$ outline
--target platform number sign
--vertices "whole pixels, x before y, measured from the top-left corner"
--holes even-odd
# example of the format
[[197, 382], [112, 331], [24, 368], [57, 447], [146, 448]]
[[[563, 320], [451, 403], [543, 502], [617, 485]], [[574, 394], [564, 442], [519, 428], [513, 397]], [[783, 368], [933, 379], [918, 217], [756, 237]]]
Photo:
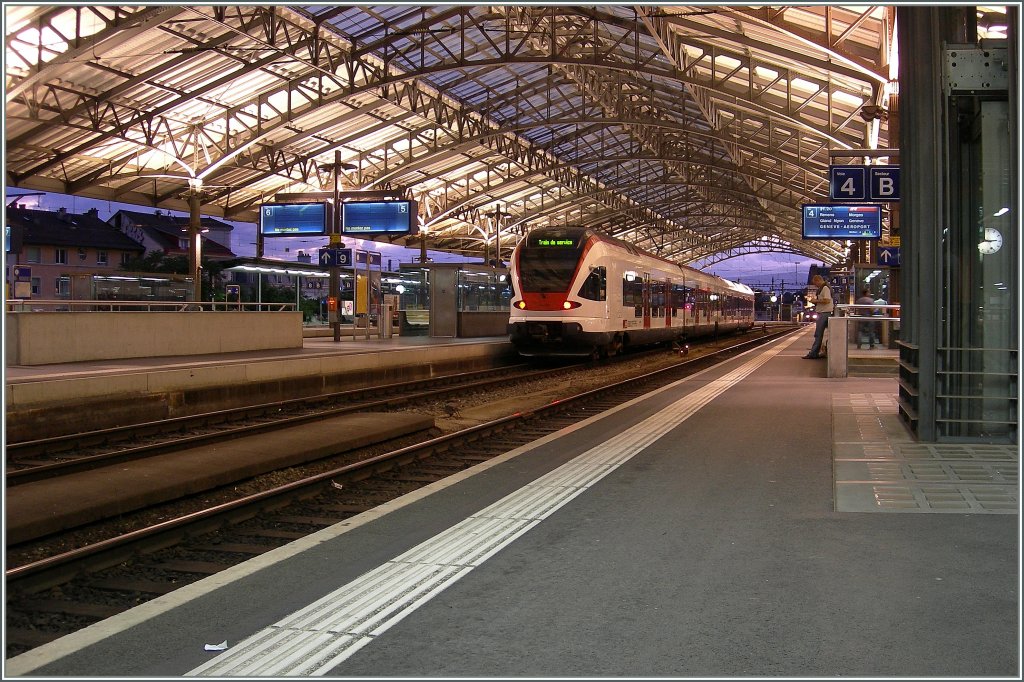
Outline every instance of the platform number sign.
[[830, 166], [830, 200], [841, 202], [891, 202], [900, 200], [900, 167], [892, 165], [879, 166], [849, 165], [847, 166]]
[[900, 168], [896, 166], [870, 166], [868, 175], [869, 189], [869, 200], [882, 202], [891, 201], [898, 201], [900, 197]]
[[320, 265], [329, 267], [346, 266], [352, 266], [352, 249], [328, 248], [321, 248], [319, 251], [319, 261]]
[[835, 201], [855, 201], [862, 202], [867, 200], [866, 166], [831, 166], [830, 171], [830, 200]]

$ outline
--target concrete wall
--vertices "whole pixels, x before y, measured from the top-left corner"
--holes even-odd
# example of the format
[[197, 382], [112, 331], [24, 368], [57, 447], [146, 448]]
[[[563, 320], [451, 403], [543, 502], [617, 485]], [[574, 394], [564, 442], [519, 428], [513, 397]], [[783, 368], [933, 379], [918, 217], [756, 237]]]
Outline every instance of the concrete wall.
[[91, 312], [8, 312], [5, 319], [6, 361], [7, 365], [36, 365], [138, 357], [161, 357], [303, 347], [302, 316], [300, 312], [250, 312], [228, 311], [166, 312]]
[[248, 356], [240, 358], [225, 357], [209, 362], [176, 364], [131, 370], [64, 375], [55, 373], [29, 380], [8, 379], [5, 386], [6, 407], [5, 424], [8, 441], [31, 440], [124, 424], [160, 420], [282, 400], [295, 399], [430, 377], [448, 373], [471, 371], [521, 361], [513, 347], [505, 339], [491, 342], [391, 347], [385, 352], [360, 352], [340, 354], [333, 350], [257, 359]]

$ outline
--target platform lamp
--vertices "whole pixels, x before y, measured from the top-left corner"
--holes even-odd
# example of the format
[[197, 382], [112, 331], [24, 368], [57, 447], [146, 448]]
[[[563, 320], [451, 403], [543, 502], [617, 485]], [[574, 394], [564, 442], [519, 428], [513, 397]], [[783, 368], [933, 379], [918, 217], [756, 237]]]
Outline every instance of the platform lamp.
[[[506, 218], [511, 217], [511, 214], [502, 210], [499, 202], [494, 210], [485, 214], [489, 221], [495, 225], [496, 235], [496, 242], [495, 246], [496, 256], [495, 260], [498, 266], [502, 265], [501, 256], [501, 246], [500, 242], [501, 236], [501, 229], [502, 221]], [[486, 239], [485, 240], [485, 262], [487, 254]]]
[[[341, 246], [341, 189], [341, 171], [355, 170], [359, 167], [354, 164], [341, 162], [340, 155], [340, 150], [335, 150], [334, 163], [319, 164], [318, 168], [322, 171], [328, 171], [332, 173], [334, 195], [333, 200], [334, 209], [329, 234], [329, 248], [337, 248]], [[340, 342], [340, 274], [339, 267], [336, 261], [329, 268], [329, 291], [328, 296], [336, 301], [338, 309], [334, 311], [333, 318], [331, 322], [334, 342]], [[331, 310], [327, 314], [331, 317]]]

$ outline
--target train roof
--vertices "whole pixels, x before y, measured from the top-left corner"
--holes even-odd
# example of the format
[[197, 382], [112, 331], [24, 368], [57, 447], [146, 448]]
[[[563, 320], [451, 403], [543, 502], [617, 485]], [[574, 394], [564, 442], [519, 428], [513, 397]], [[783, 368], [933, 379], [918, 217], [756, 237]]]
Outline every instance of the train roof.
[[753, 290], [746, 285], [728, 280], [667, 259], [642, 249], [628, 242], [611, 236], [589, 227], [579, 226], [547, 226], [534, 229], [531, 233], [548, 233], [562, 235], [580, 236], [611, 244], [632, 254], [658, 260], [669, 266], [677, 268], [699, 280], [704, 280], [704, 284], [710, 284], [714, 281], [718, 281], [721, 285], [739, 294], [753, 296]]
[[730, 289], [738, 293], [752, 296], [755, 292], [750, 287], [741, 283], [736, 282], [715, 276], [720, 280]]

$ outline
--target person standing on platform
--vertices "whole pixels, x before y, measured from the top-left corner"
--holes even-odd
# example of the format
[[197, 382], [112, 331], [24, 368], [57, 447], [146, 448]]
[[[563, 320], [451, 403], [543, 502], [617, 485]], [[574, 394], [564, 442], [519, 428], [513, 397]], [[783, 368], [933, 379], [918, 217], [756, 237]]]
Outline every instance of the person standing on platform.
[[815, 309], [817, 313], [817, 317], [813, 345], [803, 359], [815, 359], [825, 357], [820, 352], [828, 320], [834, 309], [833, 295], [829, 286], [821, 275], [814, 275], [811, 282], [817, 289], [815, 299]]
[[[858, 322], [858, 329], [857, 346], [859, 350], [863, 344], [869, 345], [869, 349], [873, 349], [875, 345], [880, 343], [878, 331], [877, 327], [878, 323], [872, 322]], [[858, 315], [863, 316], [869, 316], [874, 314], [874, 307], [875, 301], [870, 294], [870, 290], [865, 288], [861, 292], [861, 296], [856, 299], [855, 303], [866, 307], [858, 309]]]
[[[884, 344], [882, 335], [883, 327], [883, 322], [874, 323], [876, 331], [876, 341], [880, 348], [885, 348], [888, 338]], [[883, 317], [889, 316], [888, 308], [881, 307], [875, 307], [873, 314], [874, 316]], [[885, 306], [889, 303], [880, 292], [878, 299], [874, 300], [874, 306]], [[897, 323], [890, 328], [890, 334], [899, 329], [899, 324]]]

